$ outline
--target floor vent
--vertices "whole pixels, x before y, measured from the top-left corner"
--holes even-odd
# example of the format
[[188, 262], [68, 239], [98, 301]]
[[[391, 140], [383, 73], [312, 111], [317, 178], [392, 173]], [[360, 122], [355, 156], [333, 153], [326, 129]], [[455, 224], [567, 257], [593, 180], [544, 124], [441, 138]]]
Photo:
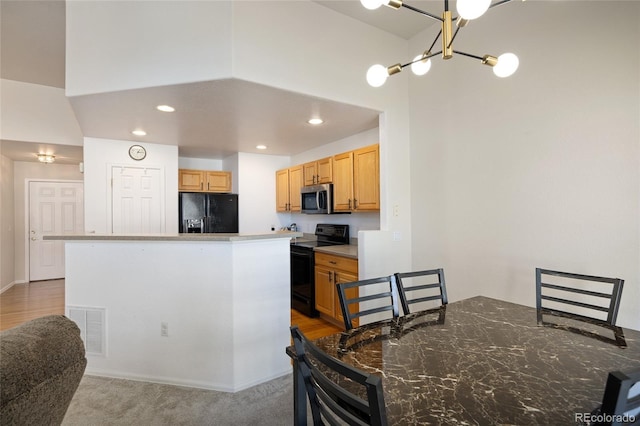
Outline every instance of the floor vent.
[[83, 342], [84, 340], [86, 354], [106, 356], [106, 341], [105, 318], [105, 308], [93, 308], [68, 306], [68, 317], [77, 324], [80, 329]]

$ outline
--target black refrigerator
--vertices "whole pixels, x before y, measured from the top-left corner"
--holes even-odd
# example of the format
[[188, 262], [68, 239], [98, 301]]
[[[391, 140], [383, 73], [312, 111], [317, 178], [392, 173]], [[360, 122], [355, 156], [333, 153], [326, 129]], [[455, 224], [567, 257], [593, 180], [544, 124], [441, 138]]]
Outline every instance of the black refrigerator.
[[238, 194], [232, 194], [202, 193], [186, 192], [179, 192], [179, 233], [238, 233]]

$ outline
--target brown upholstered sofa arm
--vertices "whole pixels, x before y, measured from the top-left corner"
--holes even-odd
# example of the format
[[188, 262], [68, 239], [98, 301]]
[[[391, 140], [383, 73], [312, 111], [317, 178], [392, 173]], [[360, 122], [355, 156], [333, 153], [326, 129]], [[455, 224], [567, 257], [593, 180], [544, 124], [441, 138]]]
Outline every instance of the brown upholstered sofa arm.
[[61, 315], [55, 315], [36, 319], [0, 333], [0, 425], [60, 425], [86, 368], [85, 348], [80, 336], [80, 331], [74, 322]]

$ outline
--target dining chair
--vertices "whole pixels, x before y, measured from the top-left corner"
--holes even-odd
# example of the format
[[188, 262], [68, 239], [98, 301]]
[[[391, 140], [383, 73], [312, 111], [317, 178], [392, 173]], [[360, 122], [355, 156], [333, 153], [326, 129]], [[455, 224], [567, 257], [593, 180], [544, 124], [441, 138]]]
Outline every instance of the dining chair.
[[[336, 284], [341, 308], [346, 330], [351, 330], [354, 326], [354, 320], [366, 316], [375, 315], [379, 318], [382, 313], [388, 312], [393, 319], [399, 317], [398, 296], [398, 290], [396, 284], [394, 275], [381, 277], [351, 282], [340, 283]], [[357, 288], [358, 293], [351, 293], [347, 290]]]
[[[635, 369], [627, 372], [615, 371], [609, 373], [605, 387], [602, 404], [599, 413], [609, 416], [612, 420], [611, 425], [621, 425], [627, 423], [640, 424], [640, 368]], [[634, 417], [637, 423], [628, 420]]]
[[543, 320], [543, 315], [552, 315], [581, 321], [613, 330], [616, 340], [624, 342], [622, 328], [615, 326], [621, 298], [624, 280], [617, 278], [610, 278], [586, 275], [536, 268], [536, 309], [538, 325], [556, 325], [548, 323]]
[[[341, 424], [387, 426], [386, 410], [381, 377], [364, 372], [349, 365], [329, 355], [321, 350], [304, 336], [297, 326], [292, 326], [290, 329], [294, 344], [294, 348], [298, 367], [303, 377], [312, 414], [314, 426], [318, 426], [326, 424], [335, 425]], [[364, 391], [365, 399], [355, 393], [354, 386]]]
[[406, 315], [411, 313], [410, 305], [423, 302], [438, 301], [436, 308], [448, 303], [444, 273], [443, 268], [438, 269], [424, 270], [420, 271], [395, 274], [400, 300], [404, 314]]

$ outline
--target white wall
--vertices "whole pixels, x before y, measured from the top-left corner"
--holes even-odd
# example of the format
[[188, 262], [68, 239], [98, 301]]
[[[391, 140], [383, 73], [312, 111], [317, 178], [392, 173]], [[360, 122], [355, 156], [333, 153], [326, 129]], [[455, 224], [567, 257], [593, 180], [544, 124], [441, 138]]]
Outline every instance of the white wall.
[[[104, 356], [88, 353], [87, 373], [235, 392], [289, 373], [292, 368], [284, 350], [291, 340], [287, 329], [290, 323], [289, 238], [268, 239], [226, 242], [96, 241], [66, 241], [67, 259], [66, 306], [106, 309], [106, 352]], [[167, 323], [168, 337], [161, 336], [161, 323]]]
[[3, 79], [0, 82], [0, 100], [2, 113], [0, 117], [0, 139], [33, 142], [40, 142], [78, 146], [82, 145], [82, 133], [63, 89]]
[[66, 4], [66, 94], [70, 96], [199, 81], [231, 77], [231, 2], [219, 1], [88, 1], [73, 1]]
[[[636, 2], [593, 2], [530, 2], [509, 4], [492, 10], [462, 31], [456, 40], [456, 49], [480, 54], [513, 51], [520, 56], [520, 69], [509, 79], [496, 79], [489, 68], [471, 59], [458, 56], [447, 62], [435, 58], [429, 75], [411, 78], [411, 176], [414, 223], [413, 257], [414, 267], [444, 267], [451, 301], [479, 294], [533, 306], [535, 302], [535, 266], [595, 275], [618, 277], [626, 279], [618, 325], [640, 329], [640, 166], [640, 26], [640, 4]], [[411, 40], [414, 53], [424, 49], [424, 40], [436, 35], [434, 29]], [[615, 31], [596, 31], [613, 27]]]
[[179, 157], [178, 162], [179, 169], [211, 170], [219, 171], [224, 170], [222, 160], [216, 159], [204, 159], [183, 157]]
[[13, 189], [14, 196], [13, 200], [14, 214], [14, 245], [15, 283], [26, 282], [28, 275], [28, 258], [26, 252], [27, 248], [26, 245], [29, 229], [27, 205], [28, 201], [28, 181], [37, 180], [60, 181], [66, 181], [70, 180], [79, 181], [83, 181], [83, 174], [79, 172], [78, 165], [48, 164], [33, 162], [19, 162], [17, 161], [13, 163], [14, 172], [13, 181], [14, 188]]
[[147, 157], [141, 161], [133, 161], [128, 154], [128, 150], [131, 145], [138, 142], [93, 138], [85, 138], [84, 145], [84, 154], [85, 232], [111, 233], [110, 210], [109, 189], [110, 185], [109, 178], [111, 165], [122, 165], [158, 167], [164, 169], [165, 224], [166, 233], [178, 233], [178, 188], [177, 184], [178, 166], [178, 146], [172, 146], [149, 143], [140, 143], [147, 149]]
[[13, 161], [1, 154], [1, 141], [0, 143], [0, 163], [1, 167], [0, 174], [0, 293], [13, 285], [15, 277], [14, 252], [14, 240], [15, 236], [14, 227], [14, 207], [13, 203], [14, 197], [14, 175]]
[[276, 212], [275, 187], [275, 171], [289, 166], [289, 157], [242, 153], [238, 153], [239, 199], [239, 220], [240, 232], [253, 233], [261, 233], [270, 231], [272, 226], [279, 228], [279, 216]]

